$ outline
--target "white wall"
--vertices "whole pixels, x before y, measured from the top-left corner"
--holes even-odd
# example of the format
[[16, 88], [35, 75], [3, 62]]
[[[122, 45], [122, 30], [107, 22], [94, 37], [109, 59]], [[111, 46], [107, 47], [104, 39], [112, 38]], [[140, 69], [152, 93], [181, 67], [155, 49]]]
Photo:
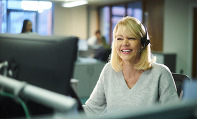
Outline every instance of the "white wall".
[[89, 30], [89, 34], [90, 36], [89, 37], [93, 36], [95, 33], [97, 29], [98, 31], [98, 22], [97, 9], [96, 7], [92, 6], [91, 8], [90, 6], [90, 12], [89, 10], [90, 14], [89, 18], [90, 16]]
[[167, 53], [176, 53], [177, 55], [176, 73], [180, 73], [180, 70], [183, 69], [184, 74], [186, 74], [191, 77], [192, 61], [192, 31], [193, 33], [192, 26], [192, 8], [196, 6], [195, 5], [197, 2], [196, 0], [165, 0], [164, 17], [164, 44], [163, 51]]
[[82, 6], [71, 8], [66, 8], [62, 7], [60, 3], [55, 3], [54, 12], [54, 35], [64, 36], [68, 36], [73, 35], [79, 37], [81, 39], [86, 39], [87, 37], [87, 10], [86, 6]]
[[[63, 8], [60, 3], [55, 3], [54, 12], [54, 35], [66, 36], [73, 35], [78, 37], [81, 39], [87, 39], [91, 36], [95, 34], [95, 32], [98, 28], [97, 9], [95, 6], [90, 7], [89, 10], [89, 23], [87, 23], [88, 21], [88, 11], [87, 6], [81, 6], [70, 8]], [[89, 31], [89, 37], [88, 35], [87, 31], [88, 33]], [[89, 25], [89, 30], [88, 28]]]

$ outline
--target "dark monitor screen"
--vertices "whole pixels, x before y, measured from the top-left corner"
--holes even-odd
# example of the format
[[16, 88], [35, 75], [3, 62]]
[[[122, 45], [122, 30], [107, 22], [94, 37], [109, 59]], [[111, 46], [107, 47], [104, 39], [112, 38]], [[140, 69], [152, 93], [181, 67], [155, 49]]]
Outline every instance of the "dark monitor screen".
[[28, 83], [48, 90], [65, 95], [69, 95], [70, 81], [73, 75], [73, 70], [74, 66], [77, 56], [77, 48], [78, 37], [68, 37], [48, 36], [44, 36], [25, 34], [0, 34], [0, 63], [8, 61], [8, 67], [1, 68], [0, 72], [4, 75], [11, 77], [18, 80], [27, 82]]
[[149, 106], [145, 106], [140, 108], [132, 109], [131, 110], [133, 111], [126, 110], [128, 111], [121, 111], [117, 113], [103, 116], [102, 118], [109, 119], [115, 119], [113, 118], [120, 119], [196, 119], [196, 117], [197, 101], [195, 100], [191, 101], [190, 101], [173, 104], [167, 104], [160, 106], [162, 105]]

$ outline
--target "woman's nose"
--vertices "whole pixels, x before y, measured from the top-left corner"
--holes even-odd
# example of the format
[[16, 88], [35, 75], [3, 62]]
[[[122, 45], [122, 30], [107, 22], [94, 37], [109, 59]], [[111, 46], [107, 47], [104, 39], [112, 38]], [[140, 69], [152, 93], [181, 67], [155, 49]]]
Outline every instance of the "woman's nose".
[[128, 46], [129, 44], [128, 39], [124, 39], [123, 41], [123, 45]]

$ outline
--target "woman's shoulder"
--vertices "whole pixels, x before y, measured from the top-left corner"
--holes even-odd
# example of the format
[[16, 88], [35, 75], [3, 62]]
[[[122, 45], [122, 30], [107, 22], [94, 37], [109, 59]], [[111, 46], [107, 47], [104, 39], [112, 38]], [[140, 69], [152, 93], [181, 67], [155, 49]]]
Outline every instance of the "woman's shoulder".
[[166, 65], [157, 63], [153, 63], [152, 66], [152, 67], [149, 72], [150, 76], [156, 77], [155, 78], [155, 80], [161, 80], [159, 81], [163, 80], [170, 81], [172, 78], [172, 74], [170, 70]]
[[162, 72], [172, 72], [170, 70], [166, 65], [157, 63], [153, 63], [152, 65], [152, 69], [153, 71]]
[[112, 66], [110, 62], [106, 63], [103, 69], [104, 70], [109, 71], [113, 70]]
[[106, 63], [102, 70], [100, 75], [100, 79], [104, 81], [105, 83], [109, 82], [116, 77], [117, 77], [118, 73], [116, 72], [115, 71], [112, 67], [111, 63], [109, 62], [110, 63]]
[[101, 73], [106, 76], [106, 75], [109, 76], [116, 74], [118, 73], [112, 68], [112, 66], [110, 62], [108, 62], [108, 64], [107, 62], [103, 68]]

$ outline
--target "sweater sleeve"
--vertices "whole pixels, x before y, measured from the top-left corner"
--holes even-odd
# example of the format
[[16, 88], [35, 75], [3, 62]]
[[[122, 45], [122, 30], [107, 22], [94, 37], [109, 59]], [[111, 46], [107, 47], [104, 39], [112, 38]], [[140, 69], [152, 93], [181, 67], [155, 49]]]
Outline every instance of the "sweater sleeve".
[[179, 97], [178, 96], [175, 83], [171, 73], [169, 69], [167, 69], [169, 68], [165, 66], [165, 67], [162, 68], [164, 69], [161, 69], [162, 72], [160, 76], [159, 83], [159, 102], [162, 104], [175, 103], [179, 103], [180, 101]]
[[104, 81], [105, 67], [107, 66], [105, 66], [102, 71], [100, 75], [99, 79], [93, 91], [90, 96], [90, 98], [86, 101], [85, 105], [83, 105], [84, 110], [87, 115], [88, 116], [98, 115], [97, 116], [101, 115], [104, 110], [105, 110], [106, 106], [106, 99], [104, 91]]

